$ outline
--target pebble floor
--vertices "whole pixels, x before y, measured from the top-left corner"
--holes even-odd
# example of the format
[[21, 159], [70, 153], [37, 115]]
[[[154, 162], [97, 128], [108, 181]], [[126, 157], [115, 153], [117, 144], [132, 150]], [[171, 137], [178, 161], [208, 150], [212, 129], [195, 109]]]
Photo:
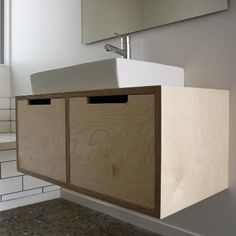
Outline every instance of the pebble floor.
[[87, 208], [78, 205], [62, 199], [57, 199], [48, 201], [18, 208], [6, 211], [0, 212], [0, 236], [21, 236], [25, 235], [36, 236], [161, 236], [144, 230], [135, 226], [126, 223], [109, 216], [103, 214]]

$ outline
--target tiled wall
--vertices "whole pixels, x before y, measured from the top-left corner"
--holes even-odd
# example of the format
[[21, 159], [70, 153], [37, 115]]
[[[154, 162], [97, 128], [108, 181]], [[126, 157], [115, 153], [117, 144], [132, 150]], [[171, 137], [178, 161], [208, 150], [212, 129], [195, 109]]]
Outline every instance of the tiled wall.
[[5, 133], [10, 132], [11, 128], [10, 107], [10, 98], [4, 97], [0, 97], [0, 133]]
[[5, 97], [0, 97], [0, 133], [16, 132], [15, 111], [15, 98]]
[[[0, 150], [0, 211], [9, 209], [38, 202], [52, 199], [60, 197], [60, 188], [52, 184], [32, 177], [24, 174], [17, 171], [16, 164], [16, 149], [9, 150]], [[0, 135], [3, 135], [3, 133], [7, 133], [16, 132], [15, 111], [15, 98], [10, 98], [10, 72], [9, 67], [0, 64]]]
[[59, 187], [52, 184], [32, 177], [21, 173], [16, 171], [16, 150], [14, 149], [12, 150], [6, 150], [0, 151], [0, 211], [32, 203], [55, 198], [60, 196]]
[[0, 64], [0, 133], [3, 132], [10, 132], [10, 68], [9, 66]]

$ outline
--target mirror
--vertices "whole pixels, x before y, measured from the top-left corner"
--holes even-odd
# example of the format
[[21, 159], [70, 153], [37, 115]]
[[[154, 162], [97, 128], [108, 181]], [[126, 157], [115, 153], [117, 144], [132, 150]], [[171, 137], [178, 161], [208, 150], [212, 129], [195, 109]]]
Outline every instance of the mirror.
[[82, 43], [90, 43], [113, 37], [115, 32], [121, 34], [125, 34], [159, 26], [192, 18], [224, 10], [228, 8], [228, 0], [82, 0]]

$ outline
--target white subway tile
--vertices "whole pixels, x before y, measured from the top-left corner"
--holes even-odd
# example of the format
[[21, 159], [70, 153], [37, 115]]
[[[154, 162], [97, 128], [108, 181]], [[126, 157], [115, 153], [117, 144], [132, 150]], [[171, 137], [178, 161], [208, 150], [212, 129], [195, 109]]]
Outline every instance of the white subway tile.
[[51, 183], [35, 178], [27, 175], [25, 176], [23, 176], [23, 182], [24, 190], [25, 190], [41, 187], [51, 185]]
[[15, 121], [16, 119], [16, 110], [14, 109], [12, 110], [11, 108], [10, 113], [10, 119], [11, 121]]
[[10, 107], [11, 109], [15, 109], [15, 97], [11, 97], [10, 100]]
[[13, 161], [9, 162], [1, 163], [1, 178], [6, 178], [16, 176], [22, 175], [22, 173], [18, 172], [17, 169], [16, 165], [16, 161]]
[[16, 150], [14, 149], [12, 150], [8, 150], [0, 151], [0, 162], [9, 161], [16, 160]]
[[10, 132], [11, 132], [15, 133], [16, 131], [16, 122], [15, 121], [11, 121], [10, 124]]
[[10, 132], [10, 123], [12, 122], [8, 121], [0, 121], [0, 133], [5, 133]]
[[22, 198], [23, 197], [30, 196], [42, 193], [42, 188], [38, 188], [38, 189], [29, 190], [17, 193], [15, 193], [4, 195], [2, 197], [2, 201], [6, 201], [14, 199]]
[[11, 119], [10, 114], [10, 110], [0, 110], [0, 120], [3, 121], [10, 121]]
[[46, 192], [58, 190], [60, 189], [60, 187], [56, 185], [52, 185], [52, 186], [43, 187], [43, 192]]
[[12, 178], [4, 179], [0, 180], [0, 195], [11, 193], [15, 192], [22, 191], [22, 177], [16, 177]]
[[7, 98], [4, 98], [0, 97], [0, 109], [9, 109], [10, 107], [10, 101], [9, 100], [11, 99]]

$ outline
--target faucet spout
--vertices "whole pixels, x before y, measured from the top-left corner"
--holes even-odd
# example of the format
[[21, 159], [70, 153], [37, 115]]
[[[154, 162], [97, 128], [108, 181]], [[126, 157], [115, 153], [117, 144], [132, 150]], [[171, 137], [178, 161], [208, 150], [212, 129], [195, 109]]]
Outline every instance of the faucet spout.
[[130, 40], [130, 36], [127, 35], [123, 36], [116, 34], [121, 40], [121, 48], [116, 47], [110, 44], [106, 44], [104, 48], [105, 48], [106, 51], [113, 52], [118, 54], [122, 56], [122, 58], [125, 58], [130, 59], [131, 57], [131, 51]]
[[105, 48], [105, 50], [109, 52], [113, 52], [118, 54], [122, 56], [123, 58], [127, 58], [127, 52], [124, 50], [114, 46], [110, 44], [106, 44], [104, 48]]

